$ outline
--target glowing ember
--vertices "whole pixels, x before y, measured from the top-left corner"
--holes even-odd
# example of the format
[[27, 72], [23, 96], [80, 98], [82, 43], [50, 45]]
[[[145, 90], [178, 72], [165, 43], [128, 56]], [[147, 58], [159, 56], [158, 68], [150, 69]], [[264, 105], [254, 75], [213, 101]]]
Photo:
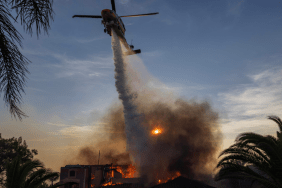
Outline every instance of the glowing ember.
[[156, 135], [161, 133], [163, 131], [159, 128], [154, 128], [156, 129], [152, 130], [152, 134]]
[[176, 172], [176, 174], [174, 176], [164, 179], [161, 180], [161, 179], [158, 180], [158, 184], [165, 183], [178, 177], [181, 176], [180, 172]]
[[103, 186], [104, 186], [115, 185], [111, 183], [113, 182], [109, 182], [102, 185]]

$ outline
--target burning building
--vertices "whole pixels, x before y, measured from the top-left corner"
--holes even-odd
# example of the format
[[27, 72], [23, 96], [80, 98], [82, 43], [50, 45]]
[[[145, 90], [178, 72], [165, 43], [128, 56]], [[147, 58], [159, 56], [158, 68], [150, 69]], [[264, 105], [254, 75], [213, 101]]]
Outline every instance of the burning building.
[[64, 186], [60, 186], [60, 188], [94, 188], [108, 186], [122, 185], [126, 187], [135, 188], [140, 188], [144, 187], [140, 183], [140, 178], [133, 178], [136, 170], [134, 166], [130, 165], [118, 165], [108, 164], [106, 165], [66, 165], [65, 167], [61, 167], [60, 180], [59, 184], [65, 184]]
[[156, 185], [150, 188], [216, 188], [211, 186], [210, 186], [198, 181], [189, 179], [181, 176], [179, 177], [178, 177], [165, 183]]
[[212, 109], [208, 102], [199, 102], [192, 100], [188, 100], [176, 97], [162, 90], [154, 87], [159, 85], [155, 79], [151, 78], [149, 73], [135, 68], [133, 63], [143, 66], [141, 62], [137, 59], [128, 59], [122, 55], [121, 47], [118, 42], [118, 38], [113, 35], [112, 42], [114, 57], [116, 85], [119, 96], [120, 102], [112, 106], [94, 127], [98, 129], [101, 122], [101, 130], [104, 131], [102, 139], [97, 139], [97, 134], [101, 131], [95, 131], [95, 136], [91, 137], [90, 141], [78, 150], [74, 150], [72, 155], [74, 159], [67, 159], [67, 164], [85, 164], [78, 167], [70, 166], [63, 167], [61, 171], [61, 183], [73, 182], [73, 186], [80, 187], [97, 187], [109, 185], [116, 186], [129, 183], [136, 185], [136, 179], [121, 177], [123, 173], [117, 169], [118, 165], [92, 165], [93, 161], [97, 161], [98, 152], [101, 148], [103, 154], [102, 159], [104, 164], [116, 161], [120, 164], [135, 164], [138, 174], [142, 179], [146, 187], [155, 185], [165, 183], [178, 177], [183, 176], [200, 181], [207, 182], [211, 179], [213, 171], [217, 161], [217, 153], [220, 148], [222, 136], [218, 119], [218, 113]]

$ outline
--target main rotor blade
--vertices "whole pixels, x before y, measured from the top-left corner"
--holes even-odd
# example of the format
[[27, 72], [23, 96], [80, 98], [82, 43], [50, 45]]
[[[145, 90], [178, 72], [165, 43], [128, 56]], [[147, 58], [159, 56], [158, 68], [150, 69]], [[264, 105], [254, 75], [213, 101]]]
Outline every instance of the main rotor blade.
[[131, 15], [121, 16], [119, 17], [135, 17], [146, 16], [159, 14], [159, 12], [154, 13], [142, 14], [135, 15]]
[[112, 7], [112, 11], [113, 9], [116, 13], [115, 0], [111, 0]]
[[98, 15], [75, 15], [71, 18], [79, 17], [84, 18], [102, 18], [102, 16]]

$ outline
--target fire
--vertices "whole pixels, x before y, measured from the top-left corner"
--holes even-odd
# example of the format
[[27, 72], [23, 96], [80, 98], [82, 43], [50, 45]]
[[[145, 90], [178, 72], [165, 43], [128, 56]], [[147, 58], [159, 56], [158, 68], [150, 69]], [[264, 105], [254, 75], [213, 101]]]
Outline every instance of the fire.
[[[122, 178], [134, 178], [134, 175], [136, 171], [136, 167], [130, 164], [131, 165], [128, 165], [114, 166], [108, 168], [113, 169], [122, 174]], [[100, 186], [118, 185], [122, 183], [117, 183], [115, 184], [111, 182], [113, 181], [109, 181], [109, 182], [103, 184]], [[110, 177], [114, 178], [114, 171], [111, 171]]]
[[109, 182], [104, 184], [101, 186], [105, 186], [114, 185], [114, 183], [113, 185], [111, 181]]
[[136, 167], [130, 164], [126, 169], [122, 169], [122, 167], [117, 167], [116, 170], [120, 173], [122, 174], [122, 178], [134, 178], [134, 175], [136, 171]]
[[182, 175], [181, 174], [180, 172], [176, 172], [174, 176], [164, 179], [161, 180], [161, 179], [158, 180], [158, 184], [165, 183], [178, 177]]
[[[91, 173], [91, 180], [94, 180], [95, 179], [95, 175]], [[94, 188], [95, 186], [95, 184], [91, 184], [91, 188]]]
[[152, 134], [156, 135], [162, 133], [162, 130], [160, 128], [156, 128], [152, 130]]
[[136, 171], [136, 167], [130, 164], [127, 169], [127, 173], [125, 174], [125, 178], [134, 178], [134, 175]]

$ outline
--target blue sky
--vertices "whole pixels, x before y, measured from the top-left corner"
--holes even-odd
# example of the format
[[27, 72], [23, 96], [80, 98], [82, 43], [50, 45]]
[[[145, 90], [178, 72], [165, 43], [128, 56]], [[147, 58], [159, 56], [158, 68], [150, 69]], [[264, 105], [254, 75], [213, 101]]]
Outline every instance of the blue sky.
[[[141, 49], [142, 53], [138, 55], [143, 62], [149, 73], [165, 85], [164, 89], [186, 99], [207, 100], [219, 114], [224, 137], [223, 148], [228, 147], [239, 133], [249, 131], [265, 134], [274, 134], [278, 128], [274, 123], [265, 118], [269, 115], [277, 115], [281, 117], [282, 103], [281, 90], [282, 76], [282, 3], [278, 0], [267, 1], [259, 0], [219, 0], [215, 1], [205, 0], [174, 0], [116, 0], [116, 7], [118, 15], [126, 15], [159, 12], [159, 15], [135, 18], [122, 18], [126, 28], [126, 36], [128, 43], [132, 40], [136, 49]], [[115, 86], [113, 56], [111, 46], [111, 37], [103, 32], [103, 26], [99, 19], [88, 19], [72, 18], [73, 14], [100, 15], [102, 9], [111, 8], [110, 0], [54, 0], [55, 17], [48, 35], [41, 35], [38, 41], [35, 34], [31, 37], [25, 33], [20, 25], [15, 26], [24, 36], [22, 53], [32, 62], [28, 67], [30, 72], [23, 97], [23, 109], [30, 117], [20, 122], [11, 118], [2, 99], [0, 103], [1, 131], [3, 138], [23, 136], [31, 148], [38, 148], [40, 157], [48, 167], [58, 170], [62, 163], [67, 148], [79, 147], [85, 140], [99, 125], [93, 124], [103, 115], [113, 102], [117, 101], [118, 96]], [[58, 162], [54, 163], [54, 159], [59, 158]]]

